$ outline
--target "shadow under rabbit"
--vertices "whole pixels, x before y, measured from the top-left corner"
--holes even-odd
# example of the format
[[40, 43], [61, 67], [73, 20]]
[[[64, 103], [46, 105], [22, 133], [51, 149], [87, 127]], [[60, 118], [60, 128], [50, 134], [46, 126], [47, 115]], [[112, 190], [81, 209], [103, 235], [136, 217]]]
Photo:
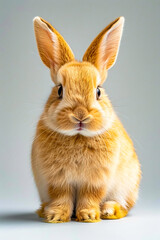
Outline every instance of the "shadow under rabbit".
[[[36, 213], [32, 212], [15, 212], [11, 213], [4, 213], [0, 215], [0, 225], [6, 224], [11, 224], [20, 223], [18, 224], [33, 223], [31, 224], [39, 222], [44, 223], [44, 219], [43, 218], [39, 218]], [[105, 219], [101, 221], [122, 221], [122, 219], [110, 220], [112, 219]], [[72, 220], [70, 221], [75, 222], [76, 220], [75, 211], [74, 213], [73, 211]], [[132, 215], [130, 212], [125, 218], [125, 219], [129, 217], [129, 219]]]
[[0, 215], [0, 224], [3, 225], [1, 224], [5, 224], [20, 223], [18, 224], [29, 222], [33, 223], [34, 222], [42, 222], [42, 220], [35, 214], [37, 213], [31, 212], [14, 212], [12, 213], [4, 213]]

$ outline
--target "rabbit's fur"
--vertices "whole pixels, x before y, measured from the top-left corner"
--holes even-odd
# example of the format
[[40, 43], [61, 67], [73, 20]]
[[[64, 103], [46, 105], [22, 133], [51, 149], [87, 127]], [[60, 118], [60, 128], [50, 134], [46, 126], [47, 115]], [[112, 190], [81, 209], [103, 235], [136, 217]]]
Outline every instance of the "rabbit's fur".
[[37, 126], [36, 134], [32, 148], [32, 167], [36, 184], [38, 189], [42, 205], [37, 212], [40, 217], [44, 217], [47, 222], [65, 222], [70, 220], [74, 209], [77, 221], [82, 221], [93, 222], [98, 221], [102, 218], [114, 219], [124, 217], [135, 203], [137, 198], [141, 173], [140, 169], [140, 165], [131, 140], [124, 129], [120, 121], [116, 115], [102, 85], [106, 78], [108, 69], [112, 67], [116, 60], [122, 33], [124, 21], [123, 17], [118, 18], [104, 29], [91, 44], [87, 50], [81, 63], [75, 60], [72, 51], [61, 35], [47, 22], [39, 17], [34, 18], [34, 25], [37, 44], [40, 56], [45, 65], [49, 67], [52, 79], [55, 84], [46, 104]]

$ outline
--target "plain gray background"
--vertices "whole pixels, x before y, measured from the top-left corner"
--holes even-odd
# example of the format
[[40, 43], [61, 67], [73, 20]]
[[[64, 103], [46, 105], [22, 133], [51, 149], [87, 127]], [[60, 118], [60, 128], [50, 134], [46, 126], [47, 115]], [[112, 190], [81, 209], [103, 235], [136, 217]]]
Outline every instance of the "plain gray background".
[[[74, 0], [61, 0], [29, 1], [22, 0], [4, 1], [0, 0], [0, 109], [0, 157], [0, 200], [1, 218], [0, 239], [51, 239], [63, 239], [67, 240], [87, 238], [92, 239], [160, 239], [160, 231], [158, 225], [160, 214], [160, 161], [159, 157], [160, 153], [160, 99], [159, 95], [160, 85], [159, 73], [160, 65], [160, 0], [136, 0], [132, 1], [126, 0], [101, 0], [97, 1], [93, 0], [80, 1]], [[35, 131], [37, 121], [43, 109], [44, 104], [53, 86], [48, 69], [44, 66], [39, 57], [34, 36], [32, 19], [38, 15], [50, 22], [63, 36], [74, 52], [77, 59], [81, 59], [87, 47], [100, 31], [113, 20], [119, 16], [124, 16], [126, 20], [117, 63], [109, 72], [108, 78], [104, 85], [107, 92], [119, 117], [133, 140], [142, 166], [143, 175], [138, 202], [127, 218], [119, 220], [104, 221], [94, 224], [86, 224], [74, 222], [56, 225], [43, 223], [34, 213], [35, 209], [39, 207], [39, 201], [32, 175], [30, 163], [30, 150]]]

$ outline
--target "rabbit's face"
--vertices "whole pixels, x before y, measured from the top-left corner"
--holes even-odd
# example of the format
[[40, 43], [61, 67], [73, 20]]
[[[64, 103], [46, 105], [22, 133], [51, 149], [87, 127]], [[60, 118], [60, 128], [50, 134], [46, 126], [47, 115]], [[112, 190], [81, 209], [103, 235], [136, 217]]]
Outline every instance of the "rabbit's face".
[[56, 85], [53, 89], [51, 94], [47, 102], [42, 118], [46, 125], [54, 131], [56, 131], [66, 135], [74, 135], [79, 134], [90, 137], [100, 134], [108, 130], [111, 126], [114, 120], [114, 112], [110, 103], [110, 102], [101, 85], [106, 79], [107, 72], [114, 64], [116, 60], [123, 29], [124, 19], [123, 17], [119, 17], [111, 23], [95, 38], [86, 51], [83, 57], [83, 62], [77, 62], [71, 49], [63, 38], [52, 25], [40, 17], [36, 17], [34, 20], [34, 26], [38, 50], [43, 63], [50, 69], [52, 80]]
[[100, 85], [101, 80], [100, 75], [97, 69], [91, 64], [87, 62], [78, 62], [74, 61], [66, 64], [59, 69], [57, 76], [57, 85], [54, 87], [45, 107], [44, 118], [43, 118], [48, 127], [56, 131], [66, 135], [73, 135], [80, 134], [86, 136], [91, 137], [104, 132], [111, 126], [114, 119], [114, 115], [111, 104], [106, 95], [104, 89]]

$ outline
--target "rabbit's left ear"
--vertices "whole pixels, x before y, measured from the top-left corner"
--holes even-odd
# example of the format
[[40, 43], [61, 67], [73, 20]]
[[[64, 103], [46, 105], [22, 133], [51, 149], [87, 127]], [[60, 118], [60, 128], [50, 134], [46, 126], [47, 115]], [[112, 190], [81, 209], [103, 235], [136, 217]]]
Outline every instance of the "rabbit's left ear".
[[123, 29], [124, 21], [124, 17], [119, 17], [114, 21], [107, 26], [94, 40], [88, 48], [85, 53], [83, 57], [83, 61], [88, 61], [95, 65], [95, 66], [99, 71], [101, 75], [102, 82], [104, 82], [105, 78], [106, 78], [107, 70], [111, 68], [114, 64], [116, 60], [118, 53], [121, 38]]

